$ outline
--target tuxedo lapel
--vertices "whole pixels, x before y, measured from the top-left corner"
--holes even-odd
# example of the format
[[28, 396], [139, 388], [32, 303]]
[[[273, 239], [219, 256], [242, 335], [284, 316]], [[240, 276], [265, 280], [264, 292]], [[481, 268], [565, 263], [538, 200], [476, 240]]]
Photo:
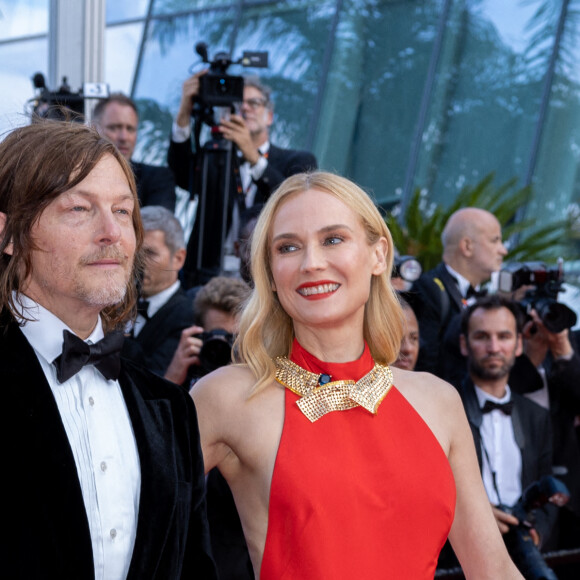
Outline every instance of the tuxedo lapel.
[[463, 307], [463, 297], [460, 292], [456, 279], [448, 271], [444, 263], [440, 263], [437, 267], [437, 275], [444, 285], [450, 297], [456, 305], [458, 310], [461, 311]]
[[18, 437], [23, 448], [31, 450], [31, 455], [22, 459], [24, 472], [17, 476], [33, 482], [35, 498], [30, 500], [41, 507], [42, 512], [39, 516], [37, 526], [44, 526], [43, 532], [47, 539], [58, 538], [53, 549], [62, 551], [62, 558], [70, 558], [66, 564], [76, 569], [79, 577], [92, 578], [94, 574], [90, 533], [74, 458], [57, 405], [36, 354], [16, 324], [11, 324], [5, 336], [0, 335], [0, 367], [2, 374], [3, 404], [10, 408], [7, 425], [2, 425], [10, 436]]
[[474, 384], [468, 376], [461, 385], [460, 392], [468, 420], [474, 439], [478, 461], [481, 471], [482, 463], [482, 457], [480, 429], [483, 417], [476, 394]]

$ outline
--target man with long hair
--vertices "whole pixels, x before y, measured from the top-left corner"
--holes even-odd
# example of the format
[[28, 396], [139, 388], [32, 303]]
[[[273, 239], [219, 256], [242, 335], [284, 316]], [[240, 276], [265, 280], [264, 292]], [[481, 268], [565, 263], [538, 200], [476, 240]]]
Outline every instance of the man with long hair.
[[124, 335], [120, 331], [134, 314], [143, 233], [134, 179], [129, 165], [112, 143], [85, 125], [60, 121], [44, 121], [14, 130], [0, 145], [0, 379], [4, 394], [0, 422], [3, 428], [2, 454], [11, 470], [4, 483], [2, 520], [10, 523], [11, 532], [3, 542], [2, 573], [9, 578], [175, 579], [185, 577], [215, 578], [215, 569], [208, 550], [203, 471], [195, 409], [182, 389], [118, 358]]

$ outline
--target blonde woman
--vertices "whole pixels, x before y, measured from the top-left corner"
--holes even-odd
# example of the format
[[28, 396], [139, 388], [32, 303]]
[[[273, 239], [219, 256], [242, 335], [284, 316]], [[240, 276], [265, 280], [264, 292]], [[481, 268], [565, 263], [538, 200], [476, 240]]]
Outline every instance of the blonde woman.
[[257, 579], [268, 580], [382, 578], [433, 579], [439, 550], [449, 536], [468, 579], [522, 578], [507, 554], [484, 491], [472, 439], [459, 396], [451, 386], [432, 376], [389, 367], [397, 357], [403, 331], [403, 313], [390, 283], [394, 245], [384, 221], [369, 196], [348, 179], [318, 171], [289, 177], [265, 205], [253, 234], [251, 264], [255, 287], [241, 318], [236, 353], [239, 364], [225, 367], [201, 380], [191, 391], [198, 410], [205, 469], [218, 466], [233, 491]]

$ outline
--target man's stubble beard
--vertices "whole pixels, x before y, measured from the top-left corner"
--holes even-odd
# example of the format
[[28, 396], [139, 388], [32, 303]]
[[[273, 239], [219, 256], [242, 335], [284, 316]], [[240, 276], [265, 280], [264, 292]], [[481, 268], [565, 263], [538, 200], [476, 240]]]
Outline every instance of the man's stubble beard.
[[468, 364], [468, 369], [470, 374], [478, 378], [485, 380], [498, 380], [508, 376], [515, 362], [515, 356], [505, 360], [503, 364], [499, 367], [493, 368], [494, 369], [485, 367], [477, 361], [472, 358], [469, 359]]
[[111, 248], [86, 258], [81, 261], [81, 267], [85, 266], [90, 262], [105, 258], [113, 258], [118, 259], [123, 266], [124, 274], [121, 279], [118, 271], [104, 271], [104, 283], [96, 288], [90, 287], [83, 278], [82, 276], [76, 280], [75, 289], [77, 296], [85, 303], [92, 306], [103, 308], [115, 305], [121, 303], [124, 299], [127, 293], [129, 281], [133, 271], [133, 260], [126, 257], [120, 249], [116, 248]]
[[113, 272], [106, 272], [104, 284], [97, 288], [91, 288], [80, 281], [77, 281], [76, 292], [81, 300], [90, 305], [103, 308], [121, 303], [124, 299], [127, 293], [128, 285], [128, 276], [124, 280], [119, 280], [117, 275]]

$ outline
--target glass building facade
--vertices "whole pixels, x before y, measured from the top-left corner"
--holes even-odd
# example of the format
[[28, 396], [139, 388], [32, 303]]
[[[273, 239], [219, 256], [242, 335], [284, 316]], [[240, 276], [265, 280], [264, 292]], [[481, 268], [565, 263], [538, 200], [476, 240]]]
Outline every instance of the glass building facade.
[[[313, 150], [322, 168], [346, 175], [371, 192], [383, 207], [407, 203], [415, 188], [424, 189], [430, 201], [447, 206], [464, 185], [474, 184], [493, 171], [497, 185], [516, 177], [520, 186], [532, 184], [532, 195], [520, 215], [544, 222], [577, 212], [580, 195], [580, 0], [155, 0], [109, 0], [106, 4], [104, 79], [112, 91], [129, 93], [139, 104], [141, 120], [137, 158], [154, 163], [164, 163], [172, 116], [178, 109], [182, 81], [204, 66], [193, 46], [205, 41], [211, 58], [225, 50], [235, 62], [245, 50], [268, 51], [270, 65], [265, 69], [245, 69], [234, 63], [228, 69], [229, 75], [258, 74], [274, 89], [275, 117], [271, 140], [281, 146]], [[51, 0], [0, 0], [0, 79], [3, 89], [0, 99], [0, 134], [25, 121], [26, 102], [33, 94], [31, 75], [46, 70]]]

